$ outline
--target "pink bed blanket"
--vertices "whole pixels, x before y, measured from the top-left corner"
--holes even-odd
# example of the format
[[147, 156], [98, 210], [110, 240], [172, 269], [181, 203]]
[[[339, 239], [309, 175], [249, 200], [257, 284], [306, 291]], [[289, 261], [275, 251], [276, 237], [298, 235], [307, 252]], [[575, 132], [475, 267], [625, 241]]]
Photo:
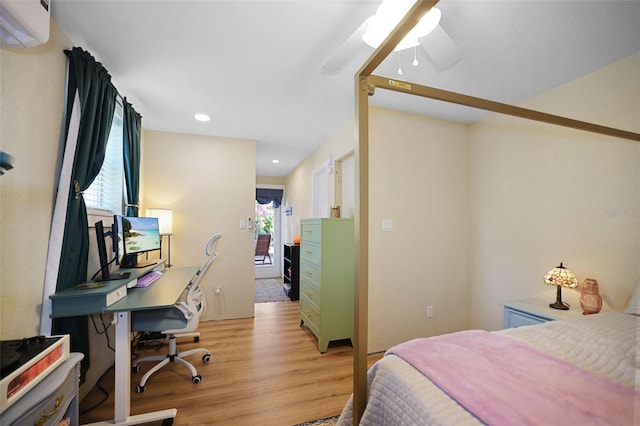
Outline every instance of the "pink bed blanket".
[[634, 402], [640, 404], [639, 393], [630, 388], [595, 375], [572, 364], [512, 339], [479, 330], [473, 330], [426, 338], [412, 340], [391, 348], [387, 353], [399, 356], [421, 372], [442, 390], [485, 424], [497, 425], [634, 425]]

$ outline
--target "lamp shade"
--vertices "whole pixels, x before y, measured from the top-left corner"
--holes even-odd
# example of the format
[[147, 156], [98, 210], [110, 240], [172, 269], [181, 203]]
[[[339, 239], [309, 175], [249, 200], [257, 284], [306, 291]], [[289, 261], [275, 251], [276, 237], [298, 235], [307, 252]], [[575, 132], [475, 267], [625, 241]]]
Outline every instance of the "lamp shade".
[[556, 286], [557, 289], [556, 294], [557, 294], [555, 303], [549, 305], [551, 308], [563, 310], [569, 310], [569, 305], [563, 302], [561, 291], [563, 287], [570, 288], [575, 288], [578, 283], [575, 275], [560, 263], [560, 265], [550, 270], [545, 274], [544, 279], [545, 284]]
[[545, 274], [544, 279], [545, 284], [549, 285], [565, 287], [569, 288], [573, 288], [577, 287], [578, 283], [576, 276], [569, 270], [565, 267], [561, 261], [560, 265], [550, 270]]
[[170, 209], [146, 209], [146, 217], [157, 217], [159, 222], [160, 234], [163, 235], [171, 235], [173, 226], [173, 211]]

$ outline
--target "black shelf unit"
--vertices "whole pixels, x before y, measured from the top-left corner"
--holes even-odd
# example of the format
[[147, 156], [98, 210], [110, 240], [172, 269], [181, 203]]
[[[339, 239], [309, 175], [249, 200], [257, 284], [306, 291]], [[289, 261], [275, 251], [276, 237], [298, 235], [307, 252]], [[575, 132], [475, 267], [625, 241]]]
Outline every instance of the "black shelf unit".
[[292, 244], [284, 244], [284, 260], [283, 264], [284, 268], [283, 278], [284, 292], [289, 296], [291, 300], [299, 300], [299, 261], [300, 245]]

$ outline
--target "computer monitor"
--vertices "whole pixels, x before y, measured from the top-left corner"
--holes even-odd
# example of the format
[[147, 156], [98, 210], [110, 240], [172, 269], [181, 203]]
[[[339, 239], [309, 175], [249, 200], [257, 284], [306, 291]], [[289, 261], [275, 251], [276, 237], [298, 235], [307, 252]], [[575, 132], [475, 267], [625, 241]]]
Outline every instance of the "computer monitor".
[[158, 217], [136, 217], [116, 216], [115, 220], [119, 244], [123, 254], [120, 266], [121, 268], [140, 267], [148, 266], [157, 263], [157, 261], [140, 261], [137, 256], [142, 253], [146, 253], [160, 249], [161, 243]]
[[124, 279], [129, 277], [130, 273], [114, 273], [110, 272], [109, 267], [110, 262], [108, 259], [106, 239], [107, 237], [111, 237], [111, 242], [110, 246], [115, 255], [115, 261], [117, 265], [123, 252], [119, 250], [118, 239], [115, 220], [110, 231], [105, 232], [102, 220], [95, 223], [95, 230], [98, 254], [100, 265], [100, 275], [95, 279], [98, 281], [102, 281]]

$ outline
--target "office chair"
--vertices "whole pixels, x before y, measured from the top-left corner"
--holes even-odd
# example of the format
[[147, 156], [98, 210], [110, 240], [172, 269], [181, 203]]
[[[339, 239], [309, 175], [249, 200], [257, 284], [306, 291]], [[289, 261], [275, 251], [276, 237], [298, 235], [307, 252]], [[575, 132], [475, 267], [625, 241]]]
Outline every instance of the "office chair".
[[200, 285], [202, 279], [206, 274], [217, 257], [216, 246], [223, 234], [215, 234], [207, 242], [205, 250], [209, 258], [198, 272], [186, 291], [186, 296], [175, 304], [172, 308], [141, 311], [133, 311], [131, 317], [132, 331], [158, 332], [169, 336], [169, 352], [165, 355], [148, 356], [137, 360], [132, 368], [134, 372], [139, 372], [141, 362], [152, 361], [160, 361], [143, 376], [136, 388], [137, 393], [144, 392], [146, 383], [152, 374], [171, 362], [177, 362], [188, 368], [191, 372], [193, 384], [200, 383], [202, 379], [194, 366], [182, 358], [198, 353], [204, 353], [202, 359], [205, 364], [210, 361], [210, 351], [204, 348], [194, 348], [179, 354], [176, 341], [176, 336], [194, 332], [198, 328], [200, 317], [206, 308], [206, 300]]

